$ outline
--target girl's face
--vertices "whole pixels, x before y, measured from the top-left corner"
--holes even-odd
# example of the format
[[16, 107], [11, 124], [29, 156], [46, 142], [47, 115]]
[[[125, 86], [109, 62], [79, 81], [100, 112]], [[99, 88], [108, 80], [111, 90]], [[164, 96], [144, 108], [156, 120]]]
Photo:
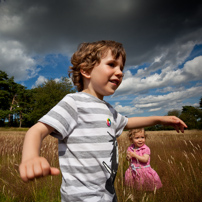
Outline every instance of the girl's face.
[[137, 146], [138, 148], [144, 145], [145, 143], [145, 138], [144, 131], [141, 131], [132, 136], [132, 141], [136, 148]]

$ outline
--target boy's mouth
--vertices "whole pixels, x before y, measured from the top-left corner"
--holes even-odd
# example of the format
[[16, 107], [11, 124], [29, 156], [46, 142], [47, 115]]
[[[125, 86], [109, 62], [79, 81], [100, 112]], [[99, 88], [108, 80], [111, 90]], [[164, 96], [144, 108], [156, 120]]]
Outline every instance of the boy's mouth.
[[120, 82], [121, 81], [117, 80], [113, 79], [115, 80], [110, 80], [111, 83], [113, 83], [118, 86]]

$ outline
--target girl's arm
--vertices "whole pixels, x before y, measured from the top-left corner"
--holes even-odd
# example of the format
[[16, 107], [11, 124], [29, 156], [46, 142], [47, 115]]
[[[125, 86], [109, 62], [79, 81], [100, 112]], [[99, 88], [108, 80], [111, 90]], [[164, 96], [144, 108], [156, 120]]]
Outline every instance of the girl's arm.
[[187, 125], [180, 119], [174, 116], [153, 116], [149, 117], [136, 117], [128, 118], [128, 122], [125, 128], [125, 129], [142, 128], [149, 126], [152, 126], [157, 124], [168, 125], [173, 126], [176, 130], [177, 132], [182, 131], [180, 132], [184, 132], [184, 128], [187, 128]]
[[148, 154], [144, 154], [143, 156], [138, 155], [134, 150], [134, 152], [132, 151], [128, 151], [129, 156], [133, 157], [137, 159], [141, 162], [143, 163], [147, 163], [149, 159], [149, 155]]
[[132, 157], [131, 156], [129, 153], [129, 151], [131, 151], [130, 147], [128, 147], [126, 154], [126, 160], [130, 161]]
[[53, 175], [57, 175], [60, 173], [59, 169], [50, 167], [49, 163], [48, 162], [45, 158], [41, 157], [40, 156], [40, 152], [42, 140], [55, 129], [53, 128], [40, 122], [38, 122], [38, 123], [31, 127], [26, 134], [23, 146], [22, 159], [21, 163], [19, 167], [20, 175], [23, 181], [27, 181], [34, 178], [42, 176], [46, 176], [50, 174]]

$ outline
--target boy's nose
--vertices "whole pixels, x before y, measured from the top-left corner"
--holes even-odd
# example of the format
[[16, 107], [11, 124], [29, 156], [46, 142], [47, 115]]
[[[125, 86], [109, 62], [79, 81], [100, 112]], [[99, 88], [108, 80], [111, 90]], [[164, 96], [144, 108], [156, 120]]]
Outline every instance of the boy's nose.
[[116, 68], [118, 69], [116, 70], [115, 75], [119, 77], [119, 78], [124, 76], [124, 75], [120, 68]]

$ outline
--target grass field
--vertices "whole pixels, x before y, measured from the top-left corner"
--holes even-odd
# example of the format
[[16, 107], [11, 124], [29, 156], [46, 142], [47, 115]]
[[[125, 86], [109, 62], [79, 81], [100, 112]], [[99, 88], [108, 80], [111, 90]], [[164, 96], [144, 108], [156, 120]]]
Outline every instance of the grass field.
[[[172, 202], [176, 201], [187, 202], [197, 202], [202, 201], [202, 146], [202, 131], [195, 130], [191, 131], [187, 130], [184, 134], [178, 134], [174, 131], [158, 131], [146, 132], [148, 136], [146, 142], [151, 150], [151, 167], [157, 171], [163, 183], [163, 187], [155, 192], [139, 192], [133, 189], [128, 188], [124, 186], [124, 175], [128, 165], [126, 158], [125, 152], [130, 143], [125, 133], [118, 138], [119, 148], [119, 168], [115, 182], [115, 186], [119, 202], [147, 202]], [[42, 179], [38, 179], [28, 183], [23, 183], [19, 176], [18, 169], [21, 157], [22, 146], [25, 133], [25, 131], [5, 130], [0, 129], [0, 202], [60, 202], [60, 192], [61, 176], [47, 177]], [[51, 165], [58, 167], [57, 146], [57, 140], [51, 137], [47, 137], [43, 143], [41, 154], [47, 158]]]

